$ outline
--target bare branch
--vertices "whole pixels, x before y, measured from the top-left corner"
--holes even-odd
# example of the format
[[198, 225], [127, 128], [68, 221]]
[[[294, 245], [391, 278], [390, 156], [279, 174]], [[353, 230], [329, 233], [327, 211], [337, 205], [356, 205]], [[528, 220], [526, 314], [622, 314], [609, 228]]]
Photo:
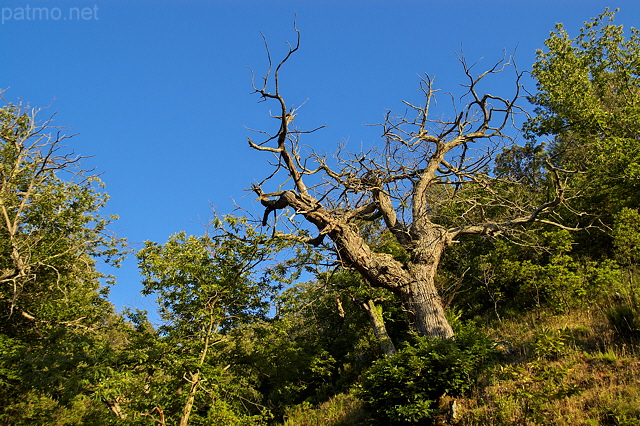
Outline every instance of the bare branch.
[[[567, 201], [560, 170], [548, 165], [548, 199], [544, 201], [542, 188], [534, 188], [507, 176], [498, 176], [491, 169], [501, 151], [513, 144], [517, 132], [514, 116], [521, 112], [518, 102], [521, 96], [521, 74], [506, 55], [481, 74], [475, 76], [463, 55], [459, 59], [466, 77], [465, 94], [458, 100], [450, 94], [454, 113], [448, 118], [437, 114], [436, 90], [433, 79], [427, 74], [420, 79], [421, 102], [403, 101], [409, 112], [396, 117], [389, 111], [380, 125], [382, 132], [382, 143], [351, 154], [341, 145], [334, 157], [313, 153], [301, 155], [300, 138], [306, 132], [293, 129], [293, 122], [300, 108], [288, 108], [280, 91], [279, 71], [300, 46], [300, 34], [296, 28], [297, 42], [274, 69], [274, 92], [268, 92], [271, 63], [262, 89], [256, 89], [263, 99], [270, 99], [278, 104], [280, 112], [273, 117], [279, 121], [278, 132], [261, 143], [248, 142], [253, 149], [276, 155], [275, 172], [252, 188], [265, 208], [262, 224], [266, 226], [270, 212], [290, 208], [318, 230], [315, 238], [287, 235], [296, 241], [316, 246], [330, 240], [342, 267], [356, 269], [371, 286], [388, 289], [398, 296], [419, 333], [439, 337], [451, 337], [453, 332], [444, 315], [441, 301], [433, 281], [442, 253], [459, 236], [469, 234], [495, 235], [508, 228], [515, 228], [531, 223], [554, 224], [571, 230], [548, 213]], [[483, 92], [486, 80], [511, 68], [515, 71], [515, 89], [511, 97]], [[372, 228], [387, 239], [390, 234], [405, 253], [397, 258], [376, 249], [374, 239], [361, 230]], [[266, 193], [260, 188], [283, 169], [288, 176], [275, 192]]]

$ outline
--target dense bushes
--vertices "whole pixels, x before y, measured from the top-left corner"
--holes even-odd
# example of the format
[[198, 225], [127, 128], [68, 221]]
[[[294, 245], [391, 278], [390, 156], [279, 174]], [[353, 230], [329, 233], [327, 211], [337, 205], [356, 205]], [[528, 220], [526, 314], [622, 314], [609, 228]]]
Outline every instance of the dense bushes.
[[494, 353], [493, 344], [487, 337], [474, 330], [468, 329], [459, 332], [454, 339], [449, 340], [424, 338], [416, 336], [394, 355], [377, 361], [361, 378], [359, 389], [360, 396], [373, 413], [378, 422], [385, 422], [389, 424], [414, 424], [427, 421], [443, 411], [442, 406], [438, 404], [445, 395], [458, 396], [468, 391], [475, 383], [479, 373]]

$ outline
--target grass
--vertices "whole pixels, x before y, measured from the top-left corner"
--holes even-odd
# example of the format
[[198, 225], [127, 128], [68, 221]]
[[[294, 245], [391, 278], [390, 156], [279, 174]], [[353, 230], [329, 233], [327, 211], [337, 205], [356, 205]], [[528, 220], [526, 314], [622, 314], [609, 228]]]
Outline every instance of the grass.
[[[483, 330], [495, 340], [502, 355], [500, 360], [486, 372], [470, 394], [458, 400], [458, 411], [454, 425], [640, 425], [640, 342], [627, 336], [621, 337], [604, 313], [597, 311], [576, 311], [560, 315], [538, 312], [485, 325]], [[304, 404], [288, 411], [286, 425], [351, 425], [366, 424], [367, 414], [361, 401], [351, 394], [341, 394], [316, 407]]]
[[500, 366], [486, 387], [477, 389], [472, 395], [459, 401], [461, 408], [461, 425], [508, 424], [548, 424], [561, 425], [640, 424], [640, 364], [637, 358], [622, 358], [611, 352], [594, 355], [576, 352], [564, 356], [556, 361], [533, 361], [513, 366]]
[[640, 347], [637, 342], [621, 339], [603, 314], [577, 311], [561, 315], [531, 314], [492, 326], [487, 326], [486, 332], [502, 338], [510, 349], [469, 396], [459, 400], [460, 412], [459, 425], [488, 425], [515, 424], [546, 425], [640, 425]]
[[339, 394], [316, 407], [312, 407], [311, 404], [302, 404], [292, 408], [286, 412], [284, 426], [335, 426], [362, 425], [366, 424], [368, 416], [361, 401], [352, 394]]

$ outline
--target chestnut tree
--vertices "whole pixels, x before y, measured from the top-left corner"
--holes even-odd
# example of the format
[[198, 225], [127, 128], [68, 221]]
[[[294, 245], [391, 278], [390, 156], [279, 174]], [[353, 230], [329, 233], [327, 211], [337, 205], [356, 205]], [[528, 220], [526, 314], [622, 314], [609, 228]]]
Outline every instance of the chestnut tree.
[[[268, 48], [269, 68], [258, 85], [254, 78], [253, 87], [262, 100], [275, 104], [278, 112], [274, 116], [278, 123], [276, 132], [259, 132], [265, 139], [248, 141], [251, 148], [274, 156], [274, 172], [252, 187], [265, 209], [263, 223], [268, 224], [269, 213], [282, 209], [292, 210], [311, 225], [314, 233], [305, 242], [314, 246], [331, 245], [341, 266], [358, 271], [371, 287], [388, 289], [400, 300], [416, 333], [429, 337], [450, 338], [455, 334], [447, 319], [434, 278], [444, 250], [466, 235], [495, 235], [510, 230], [522, 231], [526, 225], [536, 223], [552, 224], [564, 227], [554, 213], [555, 208], [565, 203], [564, 172], [539, 155], [531, 156], [516, 143], [515, 136], [519, 134], [515, 120], [521, 112], [522, 75], [511, 60], [505, 57], [478, 75], [463, 57], [459, 58], [465, 77], [463, 96], [459, 99], [450, 94], [452, 109], [449, 119], [438, 110], [438, 118], [432, 117], [437, 91], [428, 74], [420, 80], [421, 102], [404, 102], [408, 110], [401, 116], [387, 115], [381, 124], [382, 140], [365, 151], [349, 152], [343, 147], [332, 157], [301, 149], [300, 139], [313, 131], [300, 130], [294, 126], [299, 107], [292, 107], [285, 100], [279, 73], [300, 47], [300, 34], [296, 29], [297, 41], [280, 62], [272, 64]], [[396, 242], [401, 255], [377, 251], [369, 236], [361, 232], [366, 221], [379, 221]], [[513, 85], [509, 98], [482, 92], [487, 80], [507, 77], [512, 75]], [[540, 176], [533, 185], [530, 176], [516, 171], [530, 168]]]

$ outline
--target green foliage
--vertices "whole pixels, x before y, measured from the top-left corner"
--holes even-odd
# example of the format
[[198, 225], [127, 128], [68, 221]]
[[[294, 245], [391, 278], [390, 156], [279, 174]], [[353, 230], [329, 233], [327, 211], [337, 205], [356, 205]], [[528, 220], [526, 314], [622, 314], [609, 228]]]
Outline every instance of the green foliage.
[[[537, 106], [536, 115], [525, 125], [530, 137], [549, 135], [555, 138], [551, 151], [555, 163], [566, 169], [578, 171], [572, 178], [570, 185], [571, 193], [581, 196], [580, 202], [575, 203], [578, 208], [599, 216], [610, 226], [617, 211], [624, 207], [637, 208], [640, 204], [640, 146], [638, 140], [640, 130], [640, 32], [632, 27], [626, 39], [624, 28], [613, 24], [614, 12], [608, 11], [586, 23], [576, 38], [571, 38], [560, 23], [546, 42], [546, 51], [539, 51], [532, 73], [537, 82], [538, 93], [529, 99]], [[607, 248], [606, 239], [601, 238], [588, 249], [593, 252]], [[585, 218], [575, 217], [573, 221], [585, 223]]]
[[556, 30], [545, 42], [548, 52], [538, 51], [538, 61], [534, 64], [533, 75], [538, 82], [539, 93], [531, 99], [539, 106], [539, 115], [528, 124], [528, 129], [538, 134], [559, 134], [569, 131], [578, 131], [584, 134], [625, 137], [637, 137], [639, 106], [634, 102], [640, 94], [636, 90], [638, 86], [638, 51], [640, 44], [640, 33], [632, 27], [630, 37], [625, 40], [623, 27], [613, 24], [614, 12], [607, 11], [584, 25], [576, 39], [571, 39], [561, 23], [556, 25]]
[[544, 328], [535, 335], [533, 343], [533, 352], [538, 359], [554, 359], [563, 354], [566, 348], [566, 343], [568, 336], [565, 330], [561, 330]]
[[640, 299], [637, 294], [637, 291], [631, 290], [627, 294], [612, 298], [611, 304], [605, 308], [605, 314], [610, 326], [621, 338], [632, 339], [640, 337]]
[[613, 231], [614, 244], [615, 248], [615, 255], [619, 262], [626, 265], [636, 264], [640, 263], [640, 212], [636, 209], [627, 208], [625, 207], [616, 214]]
[[350, 426], [362, 424], [366, 424], [368, 416], [364, 409], [362, 401], [352, 394], [346, 394], [342, 393], [335, 396], [315, 408], [308, 402], [293, 407], [286, 411], [284, 426], [324, 426], [328, 425], [337, 426]]
[[218, 238], [207, 235], [199, 237], [187, 235], [183, 232], [170, 237], [169, 241], [163, 245], [146, 241], [144, 248], [138, 253], [139, 264], [144, 280], [143, 294], [157, 294], [163, 319], [169, 323], [170, 327], [163, 327], [169, 334], [176, 326], [181, 327], [199, 329], [201, 322], [212, 315], [216, 315], [216, 327], [227, 329], [251, 315], [259, 315], [264, 313], [265, 307], [262, 297], [268, 289], [260, 286], [251, 279], [253, 269], [267, 254], [268, 249], [264, 247], [246, 245], [239, 240]]
[[22, 105], [7, 104], [0, 108], [0, 235], [0, 311], [3, 317], [0, 331], [0, 422], [15, 424], [70, 424], [103, 423], [105, 418], [110, 416], [106, 405], [95, 398], [93, 392], [107, 368], [113, 352], [106, 337], [116, 326], [113, 322], [113, 307], [105, 298], [107, 291], [99, 282], [105, 278], [96, 268], [96, 260], [117, 264], [123, 254], [124, 242], [107, 231], [113, 218], [104, 218], [98, 213], [109, 198], [102, 191], [100, 179], [80, 169], [81, 159], [61, 144], [66, 138], [59, 129], [49, 127], [50, 121], [39, 123], [35, 112]]
[[508, 148], [504, 148], [502, 153], [496, 157], [494, 172], [498, 178], [507, 178], [512, 182], [518, 182], [539, 190], [544, 188], [546, 177], [546, 171], [544, 168], [544, 160], [546, 153], [545, 148], [543, 144], [536, 144], [531, 141], [527, 141], [524, 146], [514, 145]]
[[551, 403], [565, 399], [581, 393], [581, 387], [571, 382], [568, 378], [572, 370], [572, 365], [560, 364], [553, 364], [546, 361], [537, 360], [523, 365], [512, 365], [500, 366], [496, 372], [493, 381], [497, 384], [501, 382], [517, 384], [505, 400], [499, 402], [499, 407], [508, 413], [494, 413], [494, 418], [509, 417], [508, 411], [522, 410], [522, 421], [538, 423], [548, 423], [548, 411], [544, 409]]
[[143, 315], [135, 314], [133, 319], [137, 321], [141, 342], [146, 341], [147, 346], [138, 350], [145, 358], [143, 380], [133, 386], [145, 385], [149, 390], [145, 396], [138, 387], [143, 403], [134, 408], [137, 413], [163, 412], [164, 418], [204, 424], [248, 424], [259, 418], [264, 411], [255, 388], [257, 381], [256, 377], [233, 363], [231, 333], [241, 327], [266, 318], [269, 296], [273, 290], [265, 275], [259, 273], [260, 265], [270, 259], [274, 252], [288, 244], [261, 235], [243, 218], [229, 216], [213, 221], [208, 233], [202, 236], [189, 236], [182, 232], [172, 236], [163, 246], [149, 241], [137, 255], [143, 279], [143, 293], [157, 295], [164, 324], [156, 331], [150, 331]]
[[574, 235], [567, 231], [558, 229], [540, 232], [536, 235], [529, 235], [528, 244], [524, 245], [511, 244], [506, 240], [471, 240], [456, 247], [447, 254], [441, 276], [448, 281], [459, 280], [457, 291], [453, 298], [454, 306], [464, 307], [465, 315], [487, 315], [490, 311], [498, 318], [511, 314], [519, 315], [528, 309], [550, 307], [555, 310], [566, 310], [581, 306], [592, 306], [594, 300], [601, 300], [621, 288], [624, 278], [624, 272], [616, 262], [607, 259], [597, 262], [577, 257], [574, 252], [575, 242]]
[[394, 355], [378, 360], [363, 376], [359, 384], [359, 394], [378, 419], [395, 424], [421, 424], [440, 413], [436, 403], [443, 395], [458, 396], [468, 392], [475, 384], [479, 374], [494, 353], [493, 344], [487, 337], [472, 329], [460, 330], [454, 340], [442, 339], [428, 339], [415, 336], [410, 344], [408, 343]]
[[255, 374], [260, 382], [258, 387], [266, 403], [277, 419], [285, 414], [286, 408], [304, 403], [311, 404], [321, 403], [336, 393], [344, 391], [356, 380], [359, 373], [373, 361], [379, 350], [363, 312], [354, 305], [352, 301], [318, 282], [299, 284], [284, 291], [277, 299], [278, 311], [275, 317], [234, 331], [230, 352], [233, 356], [233, 362], [241, 366], [245, 374]]
[[99, 257], [108, 262], [117, 263], [122, 255], [123, 241], [108, 233], [107, 228], [111, 220], [104, 218], [98, 213], [109, 197], [99, 191], [101, 184], [97, 177], [84, 174], [79, 165], [81, 159], [71, 154], [63, 154], [61, 143], [63, 136], [51, 134], [52, 129], [37, 123], [35, 113], [27, 113], [23, 107], [10, 104], [0, 108], [0, 206], [3, 219], [0, 224], [0, 307], [10, 320], [4, 323], [3, 328], [7, 333], [19, 333], [29, 328], [28, 322], [49, 325], [67, 323], [83, 318], [82, 325], [94, 324], [105, 311], [93, 309], [99, 304], [108, 309], [105, 301], [100, 302], [99, 279], [104, 277], [95, 269], [95, 262]]

